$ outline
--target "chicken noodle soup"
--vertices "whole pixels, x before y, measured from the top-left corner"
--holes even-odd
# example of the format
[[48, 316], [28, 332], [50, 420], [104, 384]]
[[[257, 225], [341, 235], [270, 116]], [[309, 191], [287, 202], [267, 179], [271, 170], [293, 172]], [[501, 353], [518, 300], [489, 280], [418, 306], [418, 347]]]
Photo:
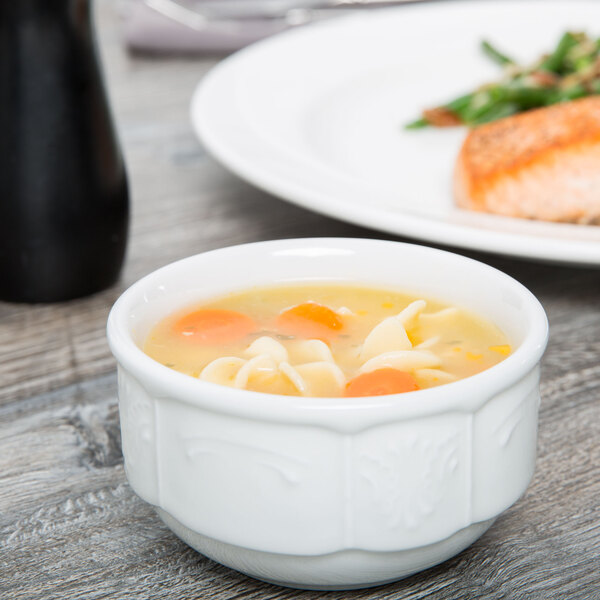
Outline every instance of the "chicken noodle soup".
[[507, 338], [496, 326], [460, 308], [441, 304], [437, 301], [388, 290], [330, 284], [255, 288], [181, 310], [165, 318], [152, 329], [143, 348], [148, 355], [168, 367], [202, 380], [242, 389], [278, 394], [323, 397], [370, 396], [410, 391], [437, 386], [470, 376], [490, 367], [504, 359], [511, 351]]

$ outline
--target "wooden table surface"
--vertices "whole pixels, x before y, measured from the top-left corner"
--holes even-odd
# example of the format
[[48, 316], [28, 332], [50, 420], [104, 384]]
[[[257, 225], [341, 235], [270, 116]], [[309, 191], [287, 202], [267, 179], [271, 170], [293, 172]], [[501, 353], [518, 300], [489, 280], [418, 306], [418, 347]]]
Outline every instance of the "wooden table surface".
[[525, 495], [474, 545], [448, 562], [397, 583], [369, 590], [342, 593], [308, 592], [279, 588], [246, 577], [202, 557], [172, 535], [149, 506], [135, 496], [125, 478], [120, 445], [115, 368], [104, 337], [108, 309], [123, 289], [145, 274], [176, 259], [210, 249], [245, 242], [288, 237], [327, 236], [386, 237], [378, 232], [355, 227], [296, 208], [245, 184], [215, 163], [193, 136], [188, 119], [188, 102], [195, 85], [215, 60], [128, 56], [122, 47], [114, 2], [97, 2], [99, 34], [111, 96], [128, 164], [133, 202], [133, 217], [128, 255], [121, 281], [113, 288], [92, 297], [57, 305], [0, 305], [0, 599], [114, 599], [353, 598], [600, 599], [600, 270], [558, 267], [471, 253], [474, 257], [502, 269], [525, 284], [539, 297], [548, 314], [552, 333], [543, 365], [538, 461], [535, 476]]

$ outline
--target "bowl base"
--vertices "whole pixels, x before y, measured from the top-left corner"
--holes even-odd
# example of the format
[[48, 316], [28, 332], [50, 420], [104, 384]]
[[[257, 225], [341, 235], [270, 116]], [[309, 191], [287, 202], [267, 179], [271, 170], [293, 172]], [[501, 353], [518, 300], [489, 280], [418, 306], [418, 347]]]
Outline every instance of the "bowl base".
[[445, 539], [427, 546], [402, 551], [379, 552], [351, 549], [323, 555], [311, 556], [277, 554], [233, 546], [195, 532], [182, 524], [163, 509], [155, 507], [161, 519], [177, 536], [200, 553], [217, 562], [251, 577], [276, 585], [300, 589], [317, 590], [347, 590], [373, 587], [396, 581], [440, 563], [459, 553], [481, 536], [493, 523], [495, 518], [470, 525]]

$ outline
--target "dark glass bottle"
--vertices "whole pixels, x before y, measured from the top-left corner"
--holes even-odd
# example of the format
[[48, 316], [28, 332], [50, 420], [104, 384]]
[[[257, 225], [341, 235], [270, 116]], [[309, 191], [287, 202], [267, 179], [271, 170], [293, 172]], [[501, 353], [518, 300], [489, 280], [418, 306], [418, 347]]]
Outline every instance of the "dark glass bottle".
[[128, 223], [128, 195], [125, 169], [113, 128], [94, 42], [90, 0], [0, 0], [0, 300], [27, 302], [60, 301], [89, 294], [111, 285], [117, 279], [124, 257]]

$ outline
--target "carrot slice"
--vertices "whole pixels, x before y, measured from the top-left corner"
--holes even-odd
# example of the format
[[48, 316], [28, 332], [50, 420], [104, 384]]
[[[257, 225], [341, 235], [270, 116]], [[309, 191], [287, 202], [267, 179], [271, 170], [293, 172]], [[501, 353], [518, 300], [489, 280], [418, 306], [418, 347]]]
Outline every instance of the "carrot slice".
[[244, 337], [256, 329], [254, 321], [246, 315], [234, 311], [218, 309], [201, 309], [188, 314], [176, 321], [174, 325], [174, 330], [177, 335], [198, 344], [225, 344], [233, 342]]
[[306, 302], [285, 310], [279, 314], [276, 322], [276, 326], [279, 331], [287, 335], [292, 335], [305, 338], [314, 338], [326, 341], [342, 330], [344, 326], [342, 319], [336, 312], [326, 306], [313, 302]]
[[391, 368], [383, 368], [359, 375], [348, 382], [346, 386], [344, 395], [347, 397], [374, 396], [401, 393], [418, 390], [419, 388], [413, 376], [406, 372]]

